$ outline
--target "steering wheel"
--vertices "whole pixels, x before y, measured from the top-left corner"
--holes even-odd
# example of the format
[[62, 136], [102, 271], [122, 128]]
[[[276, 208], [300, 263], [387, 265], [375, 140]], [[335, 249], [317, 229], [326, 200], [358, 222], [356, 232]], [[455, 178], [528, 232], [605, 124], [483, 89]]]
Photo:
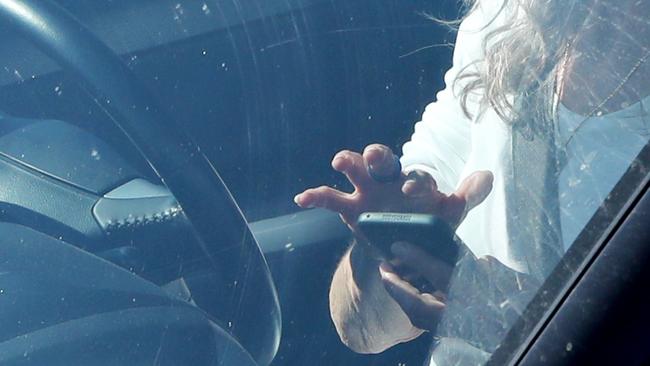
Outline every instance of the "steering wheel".
[[277, 295], [265, 260], [242, 214], [218, 173], [198, 147], [179, 125], [174, 123], [118, 56], [64, 9], [51, 0], [0, 0], [0, 20], [31, 42], [39, 49], [60, 64], [64, 70], [75, 77], [85, 91], [137, 148], [167, 188], [171, 191], [191, 225], [196, 237], [213, 266], [230, 265], [225, 275], [231, 286], [219, 290], [230, 299], [231, 308], [225, 310], [232, 325], [229, 330], [260, 365], [269, 365], [277, 350], [280, 337], [281, 317]]

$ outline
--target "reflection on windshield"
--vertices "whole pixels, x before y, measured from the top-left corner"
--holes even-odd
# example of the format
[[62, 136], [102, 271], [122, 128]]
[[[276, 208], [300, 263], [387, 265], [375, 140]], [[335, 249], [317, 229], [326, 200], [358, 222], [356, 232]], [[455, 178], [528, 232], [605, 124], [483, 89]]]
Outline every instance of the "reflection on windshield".
[[[650, 74], [645, 63], [650, 55], [648, 6], [632, 2], [616, 3], [602, 0], [589, 3], [558, 2], [552, 6], [514, 1], [505, 4], [503, 9], [480, 1], [461, 25], [455, 51], [457, 59], [471, 62], [454, 66], [461, 76], [455, 85], [462, 93], [471, 93], [464, 105], [473, 116], [471, 150], [458, 168], [466, 172], [488, 168], [495, 174], [495, 185], [490, 197], [470, 213], [456, 232], [471, 252], [458, 262], [448, 288], [446, 307], [437, 329], [441, 341], [433, 348], [432, 361], [438, 365], [486, 362], [531, 300], [631, 166], [646, 162], [635, 161], [648, 141], [648, 114], [645, 107], [650, 91], [647, 87]], [[415, 163], [426, 159], [413, 156], [413, 152], [426, 149], [417, 139], [421, 134], [417, 129], [412, 141], [405, 146], [405, 160]], [[488, 39], [482, 55], [469, 48], [475, 38]], [[447, 112], [442, 118], [454, 118], [438, 100], [435, 110]], [[442, 180], [454, 178], [453, 172], [434, 172]], [[539, 50], [544, 45], [542, 55], [527, 56], [522, 50]], [[592, 225], [589, 240], [593, 243], [600, 234]], [[432, 123], [428, 127], [432, 134], [443, 130]], [[448, 151], [442, 151], [438, 159], [448, 162]], [[438, 140], [428, 139], [427, 144], [442, 143], [444, 137]], [[585, 255], [573, 250], [572, 255]]]
[[[215, 351], [214, 344], [269, 363], [281, 341], [273, 365], [319, 364], [326, 365], [404, 364], [449, 365], [484, 364], [500, 352], [510, 356], [545, 313], [640, 183], [648, 163], [650, 83], [650, 4], [633, 0], [479, 0], [467, 3], [395, 0], [209, 1], [102, 0], [91, 3], [56, 0], [106, 43], [149, 90], [174, 128], [190, 135], [219, 173], [229, 190], [203, 191], [199, 175], [184, 177], [185, 189], [171, 192], [114, 120], [103, 101], [9, 24], [0, 34], [0, 183], [0, 212], [13, 255], [0, 264], [0, 273], [20, 274], [19, 280], [0, 284], [0, 300], [22, 304], [33, 285], [51, 302], [79, 312], [123, 300], [131, 317], [124, 317], [125, 334], [138, 338], [131, 327], [145, 314], [179, 327], [168, 333], [167, 323], [152, 326], [163, 334], [146, 346], [154, 353], [175, 349], [164, 337], [191, 344], [197, 336], [204, 342], [183, 349], [189, 358]], [[65, 312], [44, 320], [12, 307], [25, 323], [6, 332], [3, 342], [64, 320]], [[227, 207], [213, 207], [190, 219], [188, 205], [204, 203], [211, 194], [222, 195]], [[359, 222], [364, 213], [388, 213], [397, 221], [381, 221], [377, 231]], [[43, 290], [57, 288], [59, 278], [80, 282], [62, 297]], [[66, 302], [101, 287], [111, 290], [75, 307]], [[267, 263], [283, 310], [281, 339], [275, 293], [268, 279]], [[172, 162], [171, 143], [149, 150]], [[195, 227], [219, 240], [207, 244]], [[41, 248], [60, 248], [65, 257]], [[265, 255], [265, 263], [255, 247], [256, 239]], [[239, 206], [251, 225], [252, 234], [240, 214]], [[30, 248], [29, 259], [16, 255]]]
[[[650, 46], [647, 42], [650, 26], [646, 17], [633, 14], [648, 14], [648, 6], [632, 1], [622, 3], [603, 0], [590, 2], [568, 2], [546, 3], [519, 1], [494, 2], [477, 1], [459, 25], [453, 67], [445, 74], [446, 88], [438, 94], [437, 101], [428, 105], [410, 140], [404, 144], [401, 166], [388, 157], [393, 154], [386, 146], [370, 145], [360, 154], [341, 151], [331, 163], [335, 170], [345, 173], [355, 189], [353, 195], [321, 188], [306, 191], [294, 199], [302, 207], [319, 206], [340, 212], [345, 222], [353, 226], [360, 211], [397, 211], [433, 213], [455, 227], [462, 253], [447, 281], [441, 258], [418, 247], [433, 237], [412, 238], [402, 226], [395, 238], [412, 242], [408, 245], [398, 244], [382, 249], [380, 239], [368, 232], [364, 221], [357, 230], [360, 240], [338, 266], [330, 294], [330, 312], [342, 340], [355, 351], [375, 353], [429, 330], [439, 337], [432, 348], [431, 364], [480, 364], [487, 361], [580, 234], [649, 141], [647, 111]], [[360, 248], [367, 239], [380, 253]], [[371, 277], [377, 263], [381, 277]], [[401, 168], [406, 175], [393, 175]], [[402, 189], [391, 189], [386, 182]]]

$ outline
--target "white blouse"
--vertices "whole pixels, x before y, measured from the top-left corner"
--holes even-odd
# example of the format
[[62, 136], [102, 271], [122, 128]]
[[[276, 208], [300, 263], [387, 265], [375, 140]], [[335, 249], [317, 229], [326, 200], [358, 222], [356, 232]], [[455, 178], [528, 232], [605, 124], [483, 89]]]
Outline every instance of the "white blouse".
[[[519, 263], [510, 256], [510, 243], [506, 225], [505, 167], [511, 164], [510, 148], [511, 142], [510, 129], [492, 108], [487, 108], [480, 116], [470, 119], [463, 114], [454, 81], [459, 71], [484, 56], [482, 42], [486, 33], [503, 23], [504, 11], [492, 21], [500, 6], [500, 0], [481, 1], [481, 7], [464, 20], [459, 29], [453, 59], [453, 66], [445, 75], [446, 88], [437, 94], [437, 101], [428, 105], [409, 142], [404, 145], [401, 162], [405, 170], [420, 169], [427, 171], [435, 178], [441, 191], [448, 193], [453, 191], [465, 177], [477, 170], [489, 170], [495, 175], [493, 190], [485, 201], [470, 212], [456, 233], [477, 256], [492, 255], [511, 268], [527, 273], [526, 263]], [[560, 175], [559, 187], [562, 234], [565, 249], [569, 247], [648, 140], [650, 122], [644, 108], [650, 97], [617, 112], [588, 118], [576, 132], [572, 130], [586, 119], [562, 106], [558, 108], [558, 142], [567, 152], [567, 163]], [[479, 95], [470, 97], [468, 106], [473, 115], [477, 116]], [[569, 146], [564, 146], [571, 135]]]
[[[459, 29], [453, 59], [453, 66], [445, 75], [446, 87], [437, 94], [437, 100], [426, 107], [420, 122], [416, 123], [411, 140], [404, 145], [401, 162], [405, 170], [419, 169], [429, 172], [436, 180], [441, 191], [449, 193], [456, 189], [463, 179], [477, 170], [490, 170], [494, 176], [493, 190], [485, 201], [470, 212], [456, 232], [476, 256], [491, 255], [512, 269], [527, 273], [527, 265], [514, 259], [506, 225], [506, 167], [511, 166], [511, 130], [491, 107], [478, 115], [480, 95], [470, 95], [468, 107], [474, 118], [467, 118], [461, 108], [457, 91], [461, 89], [454, 82], [458, 73], [466, 67], [474, 67], [473, 63], [484, 58], [483, 41], [486, 34], [502, 24], [509, 10], [496, 16], [502, 0], [480, 0], [480, 7], [464, 20]], [[648, 141], [650, 134], [650, 118], [646, 112], [645, 104], [650, 107], [650, 96], [617, 112], [586, 118], [560, 105], [557, 111], [556, 142], [566, 153], [566, 164], [560, 174], [559, 181], [560, 219], [564, 249], [569, 247]], [[489, 358], [489, 354], [455, 338], [442, 338], [432, 354], [431, 365], [437, 360], [445, 364], [481, 364]]]

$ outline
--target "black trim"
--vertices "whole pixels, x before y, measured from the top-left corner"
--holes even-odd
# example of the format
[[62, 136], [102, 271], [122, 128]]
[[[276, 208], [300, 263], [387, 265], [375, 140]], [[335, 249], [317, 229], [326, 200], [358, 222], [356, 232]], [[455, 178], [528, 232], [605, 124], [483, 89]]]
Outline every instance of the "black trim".
[[593, 263], [630, 214], [648, 185], [650, 168], [650, 145], [646, 145], [596, 213], [585, 227], [559, 264], [540, 289], [538, 293], [510, 331], [498, 349], [494, 352], [488, 364], [493, 365], [515, 364], [523, 359], [566, 300]]
[[650, 273], [650, 224], [650, 194], [646, 191], [608, 243], [598, 255], [579, 281], [565, 299], [520, 360], [519, 364], [526, 365], [548, 364], [552, 365], [575, 364], [620, 364], [629, 365], [640, 364], [650, 360], [650, 347], [638, 347], [642, 343], [647, 343], [647, 328], [650, 323], [650, 314], [644, 304], [649, 295], [645, 293]]

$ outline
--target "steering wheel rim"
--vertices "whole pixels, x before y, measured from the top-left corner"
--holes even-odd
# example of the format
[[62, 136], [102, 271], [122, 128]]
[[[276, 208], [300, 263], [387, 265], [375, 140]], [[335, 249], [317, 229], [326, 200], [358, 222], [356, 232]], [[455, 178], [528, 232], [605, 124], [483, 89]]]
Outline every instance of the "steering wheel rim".
[[[83, 88], [137, 148], [161, 180], [173, 194], [190, 222], [206, 254], [213, 263], [228, 263], [238, 271], [233, 278], [245, 277], [245, 281], [235, 281], [228, 294], [234, 301], [230, 312], [231, 331], [261, 366], [269, 364], [277, 351], [280, 339], [281, 315], [276, 291], [266, 262], [240, 210], [216, 170], [189, 136], [174, 123], [118, 56], [67, 11], [51, 0], [0, 0], [0, 19], [61, 65], [64, 70], [75, 77]], [[237, 244], [230, 247], [221, 246], [220, 242]]]

